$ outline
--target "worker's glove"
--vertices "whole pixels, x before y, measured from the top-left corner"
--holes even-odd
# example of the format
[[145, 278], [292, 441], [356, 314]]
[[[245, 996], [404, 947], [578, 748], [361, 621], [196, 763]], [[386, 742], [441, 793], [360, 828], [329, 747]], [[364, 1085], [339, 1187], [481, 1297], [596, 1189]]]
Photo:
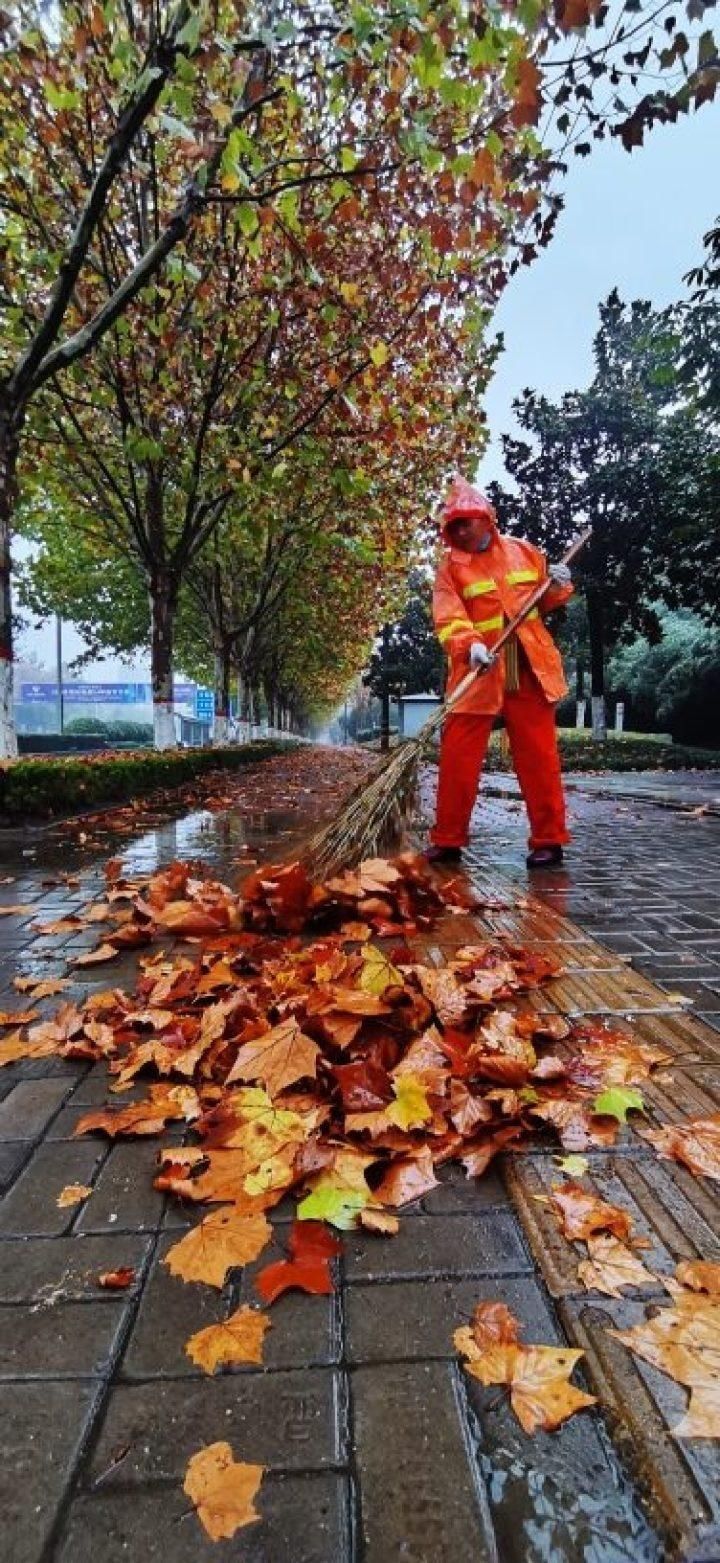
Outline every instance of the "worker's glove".
[[474, 669], [483, 668], [488, 668], [492, 663], [494, 659], [492, 653], [484, 643], [477, 641], [471, 645], [469, 657], [470, 667]]
[[548, 575], [551, 581], [557, 585], [564, 586], [571, 584], [571, 572], [569, 567], [561, 562], [549, 565]]

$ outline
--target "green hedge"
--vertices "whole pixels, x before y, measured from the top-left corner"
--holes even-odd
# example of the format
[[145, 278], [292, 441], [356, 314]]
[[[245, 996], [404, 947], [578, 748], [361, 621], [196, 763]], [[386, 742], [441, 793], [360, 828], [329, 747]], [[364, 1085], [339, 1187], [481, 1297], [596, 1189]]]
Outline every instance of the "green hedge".
[[[683, 746], [648, 736], [621, 735], [608, 737], [604, 743], [581, 732], [560, 730], [559, 745], [563, 768], [567, 772], [628, 772], [644, 770], [675, 770], [720, 769], [720, 751]], [[500, 771], [512, 771], [512, 760], [501, 751], [499, 732], [492, 735], [488, 759], [488, 768]]]
[[219, 770], [233, 771], [285, 751], [294, 745], [280, 741], [258, 741], [234, 748], [157, 751], [133, 751], [128, 753], [53, 759], [18, 759], [0, 770], [0, 819], [10, 820], [66, 814], [117, 801], [130, 801], [158, 790], [176, 788]]

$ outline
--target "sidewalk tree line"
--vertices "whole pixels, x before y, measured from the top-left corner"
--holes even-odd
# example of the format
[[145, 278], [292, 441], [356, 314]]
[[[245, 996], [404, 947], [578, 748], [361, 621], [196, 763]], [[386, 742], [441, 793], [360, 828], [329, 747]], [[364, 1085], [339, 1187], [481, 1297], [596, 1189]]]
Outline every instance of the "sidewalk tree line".
[[[74, 582], [97, 648], [150, 634], [157, 745], [171, 743], [172, 664], [178, 636], [201, 638], [195, 654], [214, 663], [222, 731], [230, 668], [287, 704], [332, 699], [366, 652], [407, 567], [412, 517], [425, 512], [453, 464], [467, 464], [478, 447], [479, 400], [494, 359], [485, 339], [494, 304], [512, 272], [550, 239], [560, 200], [557, 182], [564, 153], [611, 132], [636, 145], [649, 125], [693, 108], [712, 94], [718, 73], [694, 0], [685, 32], [672, 5], [639, 19], [632, 5], [608, 34], [605, 8], [587, 0], [527, 1], [513, 12], [406, 0], [393, 6], [247, 7], [240, 22], [232, 4], [68, 3], [51, 13], [23, 0], [0, 14], [0, 268], [0, 751], [13, 754], [10, 543], [18, 524], [40, 546], [27, 600], [73, 613]], [[311, 482], [302, 500], [303, 563], [289, 566], [299, 491], [289, 477], [296, 462]], [[93, 613], [87, 580], [100, 584], [102, 603]]]

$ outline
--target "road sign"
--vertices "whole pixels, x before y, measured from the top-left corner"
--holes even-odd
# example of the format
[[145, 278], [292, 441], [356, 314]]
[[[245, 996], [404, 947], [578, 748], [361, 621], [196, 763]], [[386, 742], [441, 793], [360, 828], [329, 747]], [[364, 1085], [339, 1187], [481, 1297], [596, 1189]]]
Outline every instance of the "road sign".
[[214, 697], [214, 693], [211, 689], [203, 687], [198, 687], [195, 691], [195, 715], [198, 720], [207, 721], [213, 721], [215, 704]]

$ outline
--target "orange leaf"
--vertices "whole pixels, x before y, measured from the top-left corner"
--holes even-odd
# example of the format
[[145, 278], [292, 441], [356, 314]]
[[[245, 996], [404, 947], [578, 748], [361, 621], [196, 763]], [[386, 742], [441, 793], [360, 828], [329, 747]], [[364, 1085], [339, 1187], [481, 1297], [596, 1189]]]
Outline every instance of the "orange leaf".
[[272, 1323], [267, 1315], [244, 1304], [225, 1321], [200, 1330], [187, 1341], [185, 1348], [186, 1354], [208, 1374], [214, 1373], [217, 1367], [227, 1363], [246, 1362], [260, 1364], [262, 1360], [264, 1334]]
[[59, 1208], [63, 1208], [70, 1207], [81, 1202], [93, 1193], [91, 1186], [76, 1184], [72, 1184], [64, 1187], [58, 1196], [56, 1203]]
[[641, 1137], [655, 1146], [660, 1156], [667, 1159], [673, 1159], [687, 1166], [694, 1174], [720, 1181], [720, 1113], [707, 1118], [686, 1120], [681, 1123], [660, 1129], [637, 1131]]
[[199, 1281], [222, 1289], [228, 1270], [243, 1266], [258, 1257], [271, 1237], [271, 1228], [264, 1214], [239, 1214], [231, 1207], [223, 1207], [209, 1216], [171, 1248], [163, 1261], [174, 1275], [181, 1277], [185, 1281]]
[[85, 967], [107, 962], [116, 959], [121, 952], [110, 943], [102, 943], [96, 948], [77, 957], [70, 963], [74, 966]]
[[225, 1084], [238, 1080], [262, 1080], [273, 1099], [287, 1086], [306, 1076], [315, 1077], [319, 1046], [303, 1033], [297, 1021], [291, 1017], [263, 1036], [247, 1043], [241, 1048]]
[[264, 1473], [264, 1467], [234, 1461], [230, 1445], [224, 1442], [217, 1442], [198, 1451], [189, 1461], [183, 1489], [196, 1508], [198, 1517], [206, 1531], [213, 1540], [230, 1539], [238, 1529], [262, 1518], [253, 1505]]
[[465, 1362], [466, 1370], [485, 1385], [503, 1384], [509, 1387], [512, 1407], [525, 1432], [531, 1434], [540, 1429], [551, 1432], [575, 1412], [596, 1403], [596, 1397], [580, 1390], [568, 1380], [578, 1361], [584, 1356], [583, 1351], [544, 1346], [500, 1345], [488, 1347], [478, 1358]]
[[621, 1298], [623, 1288], [629, 1286], [640, 1287], [654, 1285], [655, 1278], [628, 1247], [613, 1236], [597, 1235], [588, 1237], [589, 1260], [581, 1262], [578, 1267], [578, 1277], [589, 1290], [595, 1290], [609, 1296]]
[[415, 1200], [437, 1185], [430, 1149], [426, 1147], [415, 1157], [399, 1157], [392, 1164], [375, 1191], [375, 1197], [383, 1205], [401, 1206]]
[[560, 1226], [564, 1236], [571, 1240], [582, 1240], [599, 1231], [609, 1232], [622, 1240], [630, 1236], [632, 1224], [630, 1217], [620, 1208], [604, 1202], [594, 1194], [588, 1192], [575, 1182], [568, 1181], [563, 1184], [554, 1186], [551, 1199], [559, 1215]]

